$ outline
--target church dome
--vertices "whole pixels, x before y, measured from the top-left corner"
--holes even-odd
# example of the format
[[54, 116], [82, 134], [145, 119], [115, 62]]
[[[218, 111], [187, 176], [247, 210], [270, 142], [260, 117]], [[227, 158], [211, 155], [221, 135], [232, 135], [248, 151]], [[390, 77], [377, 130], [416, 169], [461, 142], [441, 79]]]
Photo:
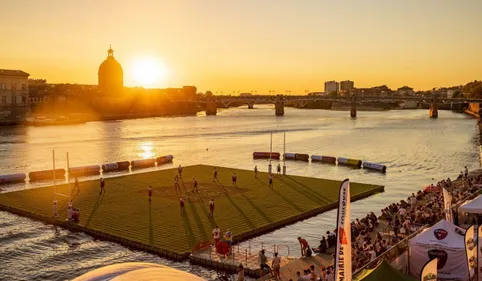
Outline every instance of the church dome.
[[120, 91], [123, 89], [123, 72], [122, 67], [119, 62], [115, 59], [113, 55], [114, 52], [111, 47], [108, 51], [108, 55], [106, 59], [102, 63], [99, 68], [98, 75], [98, 82], [99, 88], [102, 92], [107, 93], [112, 93]]

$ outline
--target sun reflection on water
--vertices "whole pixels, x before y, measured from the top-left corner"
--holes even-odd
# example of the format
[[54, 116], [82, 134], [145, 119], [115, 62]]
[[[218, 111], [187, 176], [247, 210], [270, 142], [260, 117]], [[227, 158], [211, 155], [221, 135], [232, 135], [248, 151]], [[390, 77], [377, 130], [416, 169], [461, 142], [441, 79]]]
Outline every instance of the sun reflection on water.
[[142, 152], [137, 155], [143, 159], [149, 159], [154, 157], [155, 156], [154, 149], [152, 142], [144, 142], [140, 144], [140, 148]]

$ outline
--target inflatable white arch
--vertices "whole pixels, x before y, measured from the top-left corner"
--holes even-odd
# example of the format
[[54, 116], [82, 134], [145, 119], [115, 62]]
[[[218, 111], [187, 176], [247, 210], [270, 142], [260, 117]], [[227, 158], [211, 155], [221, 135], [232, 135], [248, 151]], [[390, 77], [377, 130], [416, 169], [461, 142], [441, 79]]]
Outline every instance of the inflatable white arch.
[[99, 268], [84, 274], [72, 280], [75, 281], [124, 281], [128, 280], [145, 281], [185, 281], [183, 280], [192, 281], [205, 281], [207, 280], [192, 274], [159, 264], [135, 262], [129, 262], [127, 263], [120, 263]]

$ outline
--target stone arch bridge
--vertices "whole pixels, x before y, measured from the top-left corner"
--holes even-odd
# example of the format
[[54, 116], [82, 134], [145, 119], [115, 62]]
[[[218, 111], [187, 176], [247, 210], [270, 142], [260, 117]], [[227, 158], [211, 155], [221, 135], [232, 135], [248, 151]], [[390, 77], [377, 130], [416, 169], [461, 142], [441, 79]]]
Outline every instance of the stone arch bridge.
[[410, 101], [414, 101], [418, 103], [430, 103], [429, 114], [431, 118], [438, 118], [438, 106], [441, 104], [450, 104], [454, 105], [459, 104], [482, 103], [482, 99], [452, 98], [439, 98], [434, 96], [428, 97], [364, 97], [354, 96], [340, 97], [318, 96], [299, 96], [277, 95], [255, 95], [251, 96], [215, 96], [198, 98], [195, 102], [204, 107], [206, 111], [206, 115], [216, 115], [218, 107], [222, 107], [226, 108], [233, 104], [240, 105], [245, 104], [250, 108], [254, 108], [254, 104], [274, 104], [275, 108], [275, 116], [284, 116], [284, 104], [288, 102], [297, 104], [301, 106], [311, 102], [322, 101], [345, 103], [350, 105], [350, 117], [357, 117], [357, 105], [361, 105], [365, 103], [390, 102], [395, 102], [400, 103]]

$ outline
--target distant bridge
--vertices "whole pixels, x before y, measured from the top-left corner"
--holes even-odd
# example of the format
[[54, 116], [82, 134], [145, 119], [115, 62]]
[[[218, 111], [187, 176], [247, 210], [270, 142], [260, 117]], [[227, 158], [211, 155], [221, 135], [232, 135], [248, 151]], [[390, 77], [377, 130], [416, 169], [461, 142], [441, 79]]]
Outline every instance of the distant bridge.
[[410, 101], [415, 101], [419, 103], [426, 103], [430, 104], [429, 115], [432, 118], [438, 118], [438, 105], [443, 104], [457, 104], [482, 103], [482, 99], [466, 98], [440, 98], [435, 96], [427, 97], [423, 97], [405, 96], [395, 97], [351, 96], [340, 96], [335, 97], [325, 96], [312, 96], [264, 95], [254, 95], [250, 96], [215, 96], [198, 98], [197, 103], [206, 105], [206, 115], [216, 115], [218, 104], [228, 108], [232, 104], [247, 104], [249, 108], [253, 108], [255, 104], [274, 104], [276, 117], [284, 115], [284, 103], [288, 102], [297, 104], [302, 106], [308, 103], [320, 101], [346, 103], [350, 105], [350, 115], [356, 118], [357, 110], [357, 106], [366, 103], [398, 103]]

